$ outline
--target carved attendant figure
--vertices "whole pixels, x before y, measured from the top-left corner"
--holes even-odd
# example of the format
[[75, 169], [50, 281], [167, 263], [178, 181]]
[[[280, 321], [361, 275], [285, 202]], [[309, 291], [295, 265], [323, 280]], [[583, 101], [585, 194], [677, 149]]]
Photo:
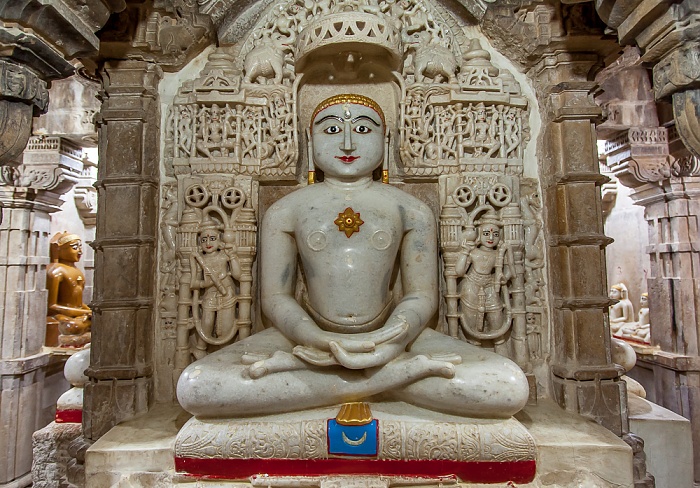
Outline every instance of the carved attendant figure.
[[58, 329], [58, 344], [62, 347], [81, 347], [90, 342], [91, 337], [90, 333], [92, 313], [89, 307], [83, 303], [83, 293], [85, 282], [84, 273], [74, 265], [79, 261], [82, 255], [82, 242], [79, 236], [65, 232], [54, 235], [50, 242], [50, 254], [51, 262], [47, 267], [48, 311], [47, 324], [47, 345], [56, 345], [52, 330]]
[[[195, 325], [199, 334], [194, 357], [203, 357], [206, 351], [207, 344], [222, 344], [231, 340], [237, 331], [235, 325], [235, 311], [236, 295], [233, 279], [239, 280], [241, 276], [241, 269], [239, 261], [234, 249], [230, 247], [224, 248], [217, 223], [210, 219], [204, 221], [200, 227], [199, 238], [201, 254], [193, 254], [192, 259], [196, 264], [191, 268], [200, 271], [194, 274], [190, 286], [195, 294], [193, 309]], [[201, 291], [201, 319], [198, 315], [198, 309], [197, 302]]]
[[[504, 265], [506, 248], [501, 241], [501, 228], [495, 212], [489, 211], [479, 220], [477, 241], [479, 246], [474, 248], [474, 243], [468, 241], [463, 244], [463, 249], [456, 263], [455, 270], [458, 276], [464, 276], [460, 283], [460, 293], [461, 319], [466, 330], [489, 331], [496, 331], [503, 328], [504, 322], [503, 314], [504, 300], [501, 296], [501, 288], [513, 274], [509, 267]], [[484, 327], [488, 322], [488, 328]]]
[[[391, 186], [372, 180], [373, 171], [383, 163], [386, 128], [383, 112], [375, 101], [359, 95], [338, 95], [321, 102], [311, 118], [312, 152], [316, 168], [324, 172], [324, 181], [299, 190], [277, 201], [265, 214], [261, 235], [261, 309], [274, 326], [195, 362], [182, 373], [177, 388], [178, 400], [186, 410], [201, 417], [235, 417], [299, 410], [370, 398], [400, 400], [452, 414], [488, 417], [507, 417], [522, 409], [528, 397], [528, 384], [522, 370], [510, 360], [439, 333], [427, 327], [438, 308], [438, 270], [435, 218], [425, 203]], [[298, 261], [303, 268], [308, 292], [300, 303], [295, 299]], [[400, 270], [403, 297], [395, 297], [394, 280]]]

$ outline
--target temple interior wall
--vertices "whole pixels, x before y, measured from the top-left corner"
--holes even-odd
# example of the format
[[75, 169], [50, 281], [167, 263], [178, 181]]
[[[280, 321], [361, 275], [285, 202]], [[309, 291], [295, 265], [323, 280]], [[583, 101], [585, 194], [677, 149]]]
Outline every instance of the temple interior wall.
[[621, 282], [625, 283], [629, 292], [629, 297], [635, 308], [635, 313], [639, 311], [639, 303], [641, 294], [647, 292], [647, 276], [649, 272], [649, 256], [646, 251], [648, 244], [647, 222], [644, 218], [644, 209], [634, 203], [630, 196], [633, 190], [618, 183], [615, 203], [605, 221], [605, 234], [615, 240], [606, 249], [607, 273], [608, 287]]

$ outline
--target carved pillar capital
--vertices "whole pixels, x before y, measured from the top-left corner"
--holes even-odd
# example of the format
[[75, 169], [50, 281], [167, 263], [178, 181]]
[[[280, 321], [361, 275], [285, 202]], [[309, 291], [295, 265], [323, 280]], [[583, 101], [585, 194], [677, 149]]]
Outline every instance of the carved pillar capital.
[[596, 3], [598, 12], [603, 20], [611, 27], [617, 30], [621, 44], [627, 44], [635, 41], [642, 51], [641, 61], [653, 66], [653, 83], [656, 100], [672, 97], [674, 114], [678, 132], [684, 144], [695, 156], [700, 156], [700, 43], [700, 4], [695, 0], [685, 0], [678, 2], [667, 2], [663, 0], [653, 0], [642, 3], [638, 0], [603, 0]]
[[74, 189], [74, 195], [75, 203], [81, 219], [86, 227], [96, 225], [97, 205], [97, 189], [93, 186], [97, 177], [97, 165], [86, 158], [83, 161], [83, 171]]
[[634, 127], [619, 133], [615, 138], [606, 141], [605, 148], [605, 153], [607, 157], [607, 165], [622, 184], [631, 188], [636, 188], [649, 183], [659, 183], [671, 176], [672, 159], [669, 150], [667, 129], [663, 127]]
[[0, 182], [5, 185], [30, 188], [40, 191], [50, 191], [58, 195], [67, 193], [78, 180], [83, 169], [82, 150], [68, 141], [59, 137], [37, 136], [31, 136], [23, 156], [23, 163], [18, 168], [6, 166], [0, 169]]
[[0, 166], [10, 165], [15, 166], [19, 164], [19, 158], [31, 133], [32, 117], [41, 114], [46, 110], [48, 103], [48, 93], [45, 82], [29, 69], [20, 65], [0, 59]]

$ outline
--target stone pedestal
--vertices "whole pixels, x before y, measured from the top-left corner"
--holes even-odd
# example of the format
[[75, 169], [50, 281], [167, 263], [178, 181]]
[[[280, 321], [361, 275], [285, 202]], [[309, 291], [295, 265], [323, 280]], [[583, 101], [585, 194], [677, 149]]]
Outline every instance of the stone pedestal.
[[629, 410], [630, 430], [644, 439], [644, 450], [648, 472], [655, 477], [655, 488], [662, 488], [689, 487], [693, 485], [693, 450], [691, 426], [687, 419], [636, 395], [630, 395], [629, 402]]
[[[89, 448], [86, 458], [86, 479], [88, 488], [100, 488], [120, 483], [147, 486], [217, 487], [240, 488], [258, 486], [346, 487], [351, 486], [390, 486], [390, 480], [381, 477], [359, 478], [363, 484], [357, 485], [358, 477], [307, 477], [301, 481], [288, 478], [274, 480], [270, 478], [237, 482], [213, 479], [199, 479], [176, 475], [174, 458], [177, 433], [188, 419], [188, 415], [176, 406], [159, 405], [150, 410], [148, 414], [115, 427]], [[598, 486], [603, 479], [611, 486], [632, 486], [631, 448], [605, 428], [566, 412], [550, 402], [542, 401], [536, 406], [528, 406], [511, 421], [530, 434], [537, 452], [537, 472], [534, 482], [522, 484], [517, 483], [518, 487], [531, 488], [542, 486], [555, 486], [559, 488], [571, 488], [583, 486]], [[486, 485], [477, 483], [464, 484], [445, 478], [440, 486], [457, 486], [473, 488], [485, 486], [502, 486], [508, 483]], [[437, 487], [438, 483], [414, 479], [403, 482], [403, 486]], [[442, 444], [436, 452], [447, 452]]]

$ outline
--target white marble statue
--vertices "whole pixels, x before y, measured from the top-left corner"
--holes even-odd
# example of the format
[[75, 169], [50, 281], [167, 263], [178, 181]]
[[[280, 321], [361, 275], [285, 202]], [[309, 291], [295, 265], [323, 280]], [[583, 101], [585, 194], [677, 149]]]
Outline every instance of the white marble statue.
[[[435, 216], [423, 202], [389, 185], [373, 180], [373, 173], [383, 162], [386, 130], [383, 112], [373, 100], [357, 95], [339, 95], [321, 102], [311, 118], [312, 154], [316, 169], [323, 172], [324, 182], [307, 186], [279, 200], [265, 213], [261, 235], [261, 306], [273, 327], [209, 355], [187, 367], [178, 381], [177, 394], [183, 408], [199, 417], [230, 418], [301, 410], [359, 400], [399, 400], [447, 413], [477, 417], [506, 418], [521, 410], [528, 398], [528, 383], [522, 370], [511, 360], [426, 328], [438, 309], [438, 267]], [[306, 292], [300, 301], [295, 300], [298, 257], [306, 282]]]
[[618, 302], [610, 306], [609, 313], [609, 321], [612, 335], [620, 335], [622, 327], [633, 322], [634, 311], [632, 303], [629, 299], [627, 287], [623, 283], [619, 283], [611, 287], [609, 297], [614, 300], [618, 300]]
[[638, 313], [638, 321], [625, 325], [620, 328], [620, 335], [624, 338], [639, 341], [646, 343], [650, 343], [650, 326], [648, 300], [648, 293], [642, 293], [640, 300], [640, 309]]

